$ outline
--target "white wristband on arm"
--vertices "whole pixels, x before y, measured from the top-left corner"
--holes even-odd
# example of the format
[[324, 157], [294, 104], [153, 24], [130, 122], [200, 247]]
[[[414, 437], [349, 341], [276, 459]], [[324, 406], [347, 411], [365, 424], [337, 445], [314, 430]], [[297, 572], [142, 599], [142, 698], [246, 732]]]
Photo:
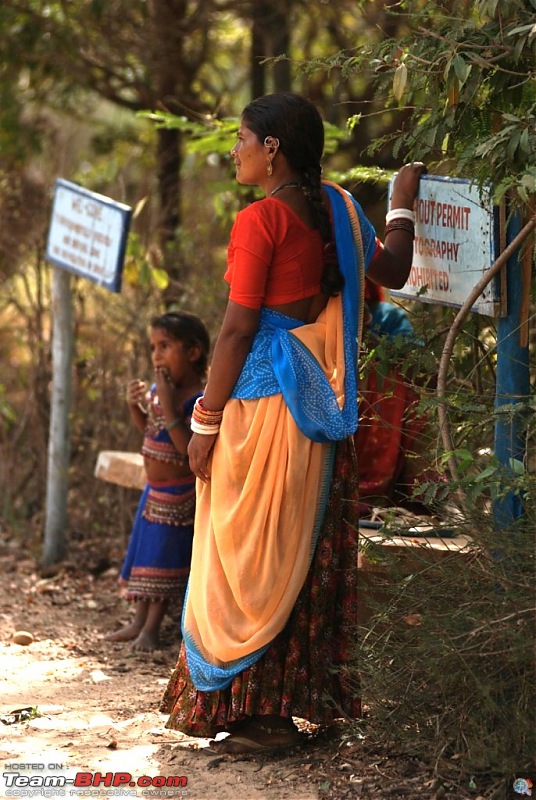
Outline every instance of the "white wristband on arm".
[[415, 224], [415, 213], [413, 210], [405, 208], [397, 208], [389, 211], [386, 215], [386, 224], [396, 219], [405, 219], [409, 220]]

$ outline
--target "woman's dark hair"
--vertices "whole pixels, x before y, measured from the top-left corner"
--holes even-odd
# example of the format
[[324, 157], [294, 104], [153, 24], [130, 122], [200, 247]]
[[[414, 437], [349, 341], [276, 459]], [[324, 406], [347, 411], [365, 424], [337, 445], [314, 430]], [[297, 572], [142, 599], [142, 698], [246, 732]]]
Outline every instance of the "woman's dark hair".
[[187, 312], [168, 312], [152, 318], [150, 324], [151, 329], [163, 329], [175, 339], [182, 342], [186, 347], [199, 346], [201, 352], [199, 357], [193, 366], [198, 374], [203, 377], [207, 374], [208, 360], [210, 349], [210, 337], [206, 327], [200, 318]]
[[[333, 232], [329, 213], [324, 202], [321, 187], [321, 162], [324, 146], [324, 127], [322, 119], [314, 104], [302, 96], [292, 93], [275, 93], [265, 95], [249, 103], [242, 112], [242, 119], [249, 129], [254, 133], [262, 144], [268, 135], [279, 139], [279, 149], [285, 156], [290, 166], [300, 174], [300, 186], [309, 200], [316, 225], [326, 245], [333, 244]], [[326, 259], [321, 289], [328, 295], [335, 295], [341, 290], [344, 282], [336, 260], [333, 257]]]

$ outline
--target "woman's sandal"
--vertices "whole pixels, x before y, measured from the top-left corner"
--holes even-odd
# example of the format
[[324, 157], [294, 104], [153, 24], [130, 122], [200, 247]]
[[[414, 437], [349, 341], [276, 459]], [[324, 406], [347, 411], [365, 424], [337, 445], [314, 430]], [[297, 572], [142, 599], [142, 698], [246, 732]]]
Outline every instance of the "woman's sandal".
[[214, 740], [209, 743], [209, 750], [220, 755], [249, 754], [268, 753], [297, 746], [301, 741], [299, 732], [294, 725], [274, 727], [262, 722], [262, 717], [253, 717], [240, 727], [240, 732], [232, 733], [227, 737], [219, 741]]

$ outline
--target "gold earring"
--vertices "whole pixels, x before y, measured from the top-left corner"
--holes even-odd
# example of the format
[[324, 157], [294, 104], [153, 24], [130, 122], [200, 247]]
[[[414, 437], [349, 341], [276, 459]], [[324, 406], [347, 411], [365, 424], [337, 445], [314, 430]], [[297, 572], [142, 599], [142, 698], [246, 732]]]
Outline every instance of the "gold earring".
[[268, 160], [267, 171], [268, 178], [271, 178], [273, 173], [273, 169], [272, 162], [271, 160]]

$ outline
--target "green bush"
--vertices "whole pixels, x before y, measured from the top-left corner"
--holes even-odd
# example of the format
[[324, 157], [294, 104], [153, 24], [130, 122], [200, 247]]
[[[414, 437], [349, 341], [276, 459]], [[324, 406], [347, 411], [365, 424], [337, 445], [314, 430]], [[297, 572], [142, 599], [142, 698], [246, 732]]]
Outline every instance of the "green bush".
[[[368, 740], [429, 759], [440, 775], [455, 768], [469, 775], [484, 775], [490, 786], [498, 786], [512, 772], [532, 766], [535, 752], [535, 687], [534, 541], [536, 497], [534, 476], [522, 478], [527, 512], [507, 529], [496, 530], [490, 512], [455, 518], [450, 530], [470, 537], [470, 548], [464, 555], [456, 551], [435, 561], [426, 547], [407, 549], [411, 556], [387, 554], [388, 547], [377, 545], [382, 554], [381, 596], [371, 599], [372, 617], [359, 631], [356, 659], [363, 700], [370, 710], [366, 727]], [[384, 535], [412, 534], [390, 523]], [[374, 559], [369, 547], [364, 553]]]

